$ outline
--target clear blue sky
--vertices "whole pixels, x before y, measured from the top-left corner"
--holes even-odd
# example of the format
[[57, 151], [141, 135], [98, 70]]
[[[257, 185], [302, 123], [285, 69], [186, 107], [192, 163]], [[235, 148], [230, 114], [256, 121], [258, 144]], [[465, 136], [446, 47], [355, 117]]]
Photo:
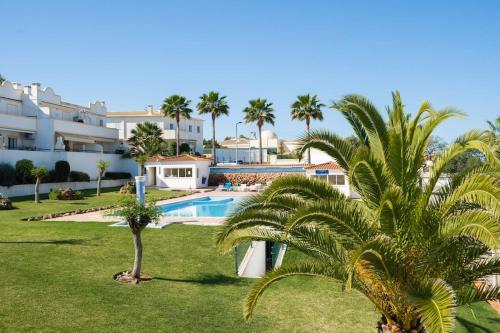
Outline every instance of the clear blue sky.
[[[277, 122], [274, 129], [282, 138], [295, 138], [305, 128], [303, 123], [289, 121], [289, 106], [296, 95], [310, 92], [318, 95], [326, 104], [352, 92], [364, 94], [383, 110], [390, 101], [390, 90], [400, 90], [409, 111], [414, 111], [421, 101], [429, 98], [436, 107], [455, 106], [468, 114], [467, 119], [449, 122], [437, 133], [448, 141], [469, 128], [485, 128], [485, 120], [500, 116], [500, 2], [495, 1], [362, 1], [141, 1], [16, 1], [0, 0], [2, 31], [1, 36], [0, 71], [7, 79], [24, 83], [37, 82], [50, 86], [67, 101], [85, 104], [92, 100], [106, 100], [109, 110], [142, 109], [148, 104], [159, 106], [165, 97], [174, 93], [184, 94], [195, 102], [200, 94], [212, 90], [217, 90], [229, 97], [231, 115], [218, 122], [218, 138], [234, 134], [234, 123], [242, 118], [242, 110], [251, 98], [264, 97], [273, 102], [277, 112]], [[313, 123], [313, 127], [325, 127], [343, 135], [351, 134], [348, 126], [334, 110], [326, 109], [324, 123]], [[246, 134], [253, 130], [253, 126], [243, 126], [240, 131]], [[205, 126], [205, 137], [211, 136], [208, 120]]]

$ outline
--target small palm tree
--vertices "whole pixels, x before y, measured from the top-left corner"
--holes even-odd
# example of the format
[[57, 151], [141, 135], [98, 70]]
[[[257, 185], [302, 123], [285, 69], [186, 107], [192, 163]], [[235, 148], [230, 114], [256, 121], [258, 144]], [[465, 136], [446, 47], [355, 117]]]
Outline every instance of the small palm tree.
[[265, 123], [270, 123], [268, 124], [274, 125], [275, 116], [273, 112], [272, 103], [268, 103], [266, 99], [255, 99], [249, 101], [249, 106], [244, 109], [245, 116], [244, 118], [246, 123], [256, 122], [258, 127], [259, 137], [259, 162], [261, 165], [263, 161], [262, 150], [262, 128]]
[[183, 96], [177, 95], [172, 95], [164, 100], [161, 110], [164, 116], [176, 120], [176, 155], [179, 156], [180, 138], [180, 130], [179, 126], [181, 117], [186, 119], [190, 119], [190, 115], [193, 110], [189, 108], [190, 100]]
[[140, 123], [131, 131], [132, 136], [127, 141], [130, 148], [124, 155], [124, 158], [133, 158], [140, 166], [140, 175], [143, 176], [144, 164], [148, 157], [164, 153], [167, 149], [166, 143], [162, 137], [164, 132], [162, 130], [156, 123], [148, 122]]
[[[291, 106], [291, 116], [292, 120], [306, 121], [306, 131], [309, 136], [310, 130], [310, 123], [311, 119], [322, 121], [323, 119], [323, 114], [321, 108], [325, 106], [324, 104], [320, 103], [316, 95], [311, 96], [310, 94], [298, 96]], [[308, 158], [308, 163], [311, 163], [311, 154], [309, 148], [307, 152]]]
[[150, 223], [157, 222], [161, 214], [161, 209], [152, 202], [145, 205], [142, 204], [132, 197], [128, 197], [123, 200], [122, 205], [124, 207], [119, 210], [119, 215], [123, 217], [128, 224], [133, 235], [134, 241], [135, 256], [134, 257], [134, 265], [131, 274], [138, 284], [141, 279], [142, 255], [143, 249], [141, 235], [142, 230]]
[[37, 203], [37, 204], [41, 202], [40, 199], [39, 191], [40, 185], [43, 179], [44, 178], [48, 176], [48, 170], [43, 166], [38, 166], [40, 167], [33, 168], [31, 172], [32, 176], [36, 179], [35, 186], [35, 203]]
[[[328, 183], [303, 176], [290, 176], [277, 179], [261, 194], [246, 200], [226, 222], [218, 235], [218, 248], [225, 253], [240, 243], [255, 240], [285, 243], [304, 253], [308, 260], [285, 265], [270, 272], [254, 286], [245, 303], [244, 317], [250, 318], [258, 300], [266, 288], [283, 278], [295, 275], [322, 276], [340, 281], [346, 290], [354, 289], [364, 294], [380, 312], [379, 332], [453, 333], [456, 307], [480, 301], [499, 300], [500, 286], [490, 286], [483, 280], [486, 276], [500, 273], [500, 256], [491, 254], [498, 248], [500, 236], [500, 163], [488, 141], [488, 135], [480, 131], [471, 131], [461, 136], [438, 156], [431, 167], [429, 182], [420, 182], [430, 137], [437, 126], [447, 119], [462, 115], [451, 109], [438, 111], [425, 101], [414, 117], [405, 112], [398, 92], [393, 94], [393, 104], [388, 110], [388, 123], [370, 101], [360, 95], [349, 95], [331, 106], [340, 111], [352, 125], [360, 143], [357, 149], [347, 140], [327, 131], [314, 131], [302, 138], [301, 154], [311, 147], [329, 153], [345, 171], [353, 188], [360, 196], [360, 201], [348, 198]], [[436, 187], [445, 167], [455, 157], [472, 149], [481, 152], [486, 160], [483, 165], [464, 170], [455, 175], [447, 185]]]
[[215, 165], [216, 159], [215, 153], [216, 137], [216, 131], [215, 122], [217, 118], [223, 115], [228, 115], [229, 111], [229, 107], [226, 100], [226, 96], [219, 96], [219, 92], [212, 91], [207, 94], [200, 95], [200, 101], [197, 105], [197, 107], [199, 114], [210, 114], [212, 119], [212, 160]]
[[110, 163], [109, 161], [103, 160], [99, 160], [96, 165], [98, 172], [97, 190], [97, 194], [95, 195], [100, 196], [101, 194], [101, 186], [102, 178], [107, 168], [109, 167]]

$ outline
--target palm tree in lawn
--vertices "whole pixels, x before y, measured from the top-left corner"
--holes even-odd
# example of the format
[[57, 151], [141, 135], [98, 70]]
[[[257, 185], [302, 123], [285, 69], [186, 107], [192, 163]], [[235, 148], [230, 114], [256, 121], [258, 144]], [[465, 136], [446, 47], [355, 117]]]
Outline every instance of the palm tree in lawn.
[[[357, 149], [346, 139], [327, 131], [314, 131], [302, 138], [301, 154], [312, 147], [330, 154], [345, 171], [354, 190], [361, 196], [360, 201], [348, 198], [326, 182], [302, 176], [290, 176], [277, 179], [261, 194], [246, 200], [226, 222], [217, 237], [218, 248], [225, 253], [240, 243], [255, 240], [284, 243], [306, 254], [306, 260], [287, 264], [267, 274], [254, 285], [246, 300], [244, 316], [250, 318], [258, 300], [266, 288], [280, 279], [295, 275], [323, 276], [340, 281], [346, 290], [354, 289], [364, 294], [380, 313], [379, 332], [411, 332], [444, 333], [453, 332], [456, 307], [476, 302], [499, 299], [500, 286], [490, 286], [482, 280], [486, 276], [500, 273], [500, 256], [491, 254], [497, 249], [500, 236], [500, 161], [496, 156], [485, 132], [471, 131], [462, 135], [439, 155], [431, 167], [429, 181], [423, 184], [420, 180], [430, 137], [438, 125], [449, 118], [462, 116], [452, 109], [436, 110], [426, 101], [422, 104], [414, 117], [405, 111], [399, 93], [395, 92], [387, 123], [369, 99], [356, 95], [348, 95], [333, 105], [351, 124], [361, 144]], [[435, 187], [445, 167], [455, 157], [472, 149], [484, 154], [485, 164], [467, 169], [455, 175], [447, 185]]]
[[106, 170], [110, 165], [110, 162], [105, 160], [99, 160], [96, 165], [97, 171], [98, 171], [97, 190], [96, 196], [100, 196], [101, 194], [101, 186], [102, 178]]
[[39, 190], [42, 179], [48, 176], [48, 170], [43, 166], [38, 166], [40, 167], [33, 168], [31, 172], [32, 176], [36, 179], [35, 186], [35, 203], [37, 203], [37, 204], [41, 202], [40, 199]]
[[161, 210], [153, 201], [145, 204], [138, 202], [135, 197], [131, 197], [129, 196], [122, 201], [122, 207], [117, 213], [122, 216], [129, 226], [133, 235], [135, 255], [134, 256], [134, 265], [131, 273], [129, 273], [136, 283], [141, 282], [141, 273], [143, 248], [141, 234], [143, 229], [150, 223], [158, 221], [161, 215]]
[[273, 112], [272, 104], [265, 99], [259, 99], [254, 99], [249, 101], [249, 106], [244, 109], [245, 116], [244, 118], [246, 123], [256, 122], [258, 127], [259, 137], [259, 163], [262, 164], [262, 136], [261, 134], [262, 130], [262, 126], [267, 123], [274, 125], [275, 116]]
[[148, 157], [161, 154], [167, 149], [166, 143], [162, 137], [163, 135], [163, 130], [155, 123], [147, 122], [137, 124], [136, 128], [132, 129], [131, 136], [127, 141], [130, 148], [128, 152], [123, 156], [126, 158], [133, 158], [140, 166], [140, 176], [143, 176], [144, 165]]
[[164, 100], [161, 110], [164, 116], [176, 120], [176, 155], [179, 156], [180, 138], [180, 128], [179, 130], [180, 118], [182, 117], [186, 119], [190, 119], [190, 115], [193, 110], [189, 106], [190, 102], [186, 97], [174, 94]]
[[219, 92], [212, 91], [207, 94], [200, 95], [200, 101], [197, 105], [197, 107], [199, 114], [210, 114], [212, 119], [212, 158], [214, 165], [216, 161], [215, 157], [216, 133], [215, 123], [217, 118], [223, 115], [228, 115], [229, 111], [229, 107], [225, 96], [219, 96]]
[[[310, 94], [298, 96], [291, 106], [291, 116], [292, 120], [306, 121], [306, 131], [308, 135], [310, 132], [310, 123], [311, 119], [322, 121], [323, 119], [323, 114], [321, 108], [325, 106], [324, 104], [320, 103], [316, 95], [311, 96]], [[308, 159], [308, 163], [311, 163], [311, 154], [309, 148], [307, 152]]]

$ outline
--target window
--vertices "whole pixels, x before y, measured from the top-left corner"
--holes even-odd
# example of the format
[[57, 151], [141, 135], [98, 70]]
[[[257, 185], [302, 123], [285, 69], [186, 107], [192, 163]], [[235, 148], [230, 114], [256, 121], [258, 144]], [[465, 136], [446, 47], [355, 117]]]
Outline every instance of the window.
[[201, 133], [201, 127], [199, 126], [197, 126], [197, 133]]
[[172, 177], [185, 178], [189, 178], [193, 177], [193, 169], [191, 168], [163, 168], [163, 174], [165, 178]]
[[8, 149], [13, 149], [17, 148], [17, 138], [9, 137], [8, 138]]
[[174, 125], [175, 124], [171, 123], [169, 125], [170, 130], [174, 130]]
[[99, 121], [99, 126], [103, 127], [104, 125], [104, 121], [105, 120], [101, 119]]
[[313, 175], [313, 177], [319, 180], [325, 181], [331, 184], [332, 185], [345, 185], [345, 176], [343, 175]]
[[192, 132], [192, 125], [189, 125], [188, 127], [188, 131], [191, 132]]

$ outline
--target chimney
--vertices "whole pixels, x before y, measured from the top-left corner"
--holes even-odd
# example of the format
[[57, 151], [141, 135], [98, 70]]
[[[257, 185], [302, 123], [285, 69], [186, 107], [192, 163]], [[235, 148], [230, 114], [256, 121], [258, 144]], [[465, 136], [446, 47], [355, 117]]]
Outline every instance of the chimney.
[[32, 87], [37, 86], [35, 87], [40, 87], [40, 83], [31, 83], [31, 84]]
[[148, 114], [152, 114], [153, 112], [153, 105], [148, 105], [146, 108], [146, 110]]

